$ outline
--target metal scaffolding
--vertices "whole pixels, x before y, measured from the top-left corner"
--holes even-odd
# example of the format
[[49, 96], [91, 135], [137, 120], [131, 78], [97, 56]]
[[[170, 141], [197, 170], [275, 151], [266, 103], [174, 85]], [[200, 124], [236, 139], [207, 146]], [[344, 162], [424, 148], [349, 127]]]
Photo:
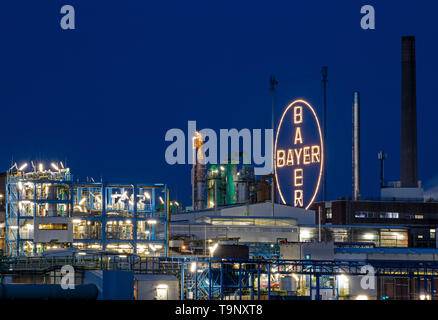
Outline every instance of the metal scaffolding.
[[[202, 259], [185, 259], [180, 261], [181, 299], [206, 300], [237, 300], [248, 299], [253, 300], [270, 299], [282, 299], [282, 292], [278, 288], [278, 282], [274, 277], [283, 276], [301, 276], [297, 290], [302, 292], [301, 298], [321, 300], [321, 290], [336, 290], [336, 299], [341, 298], [339, 279], [344, 276], [365, 276], [369, 274], [363, 268], [371, 266], [375, 269], [374, 277], [379, 278], [401, 279], [399, 278], [415, 279], [418, 286], [418, 292], [424, 292], [434, 298], [434, 280], [438, 278], [438, 262], [400, 261], [320, 261], [260, 260], [218, 259], [210, 258]], [[297, 295], [294, 299], [300, 299]], [[419, 287], [423, 284], [424, 288]]]
[[169, 190], [165, 184], [112, 184], [98, 183], [74, 184], [69, 169], [47, 170], [41, 169], [26, 173], [21, 171], [9, 172], [7, 177], [6, 214], [6, 248], [8, 256], [34, 255], [52, 249], [75, 247], [81, 250], [109, 251], [121, 254], [137, 254], [143, 256], [166, 256], [168, 252]]
[[168, 199], [169, 192], [167, 186], [162, 184], [148, 185], [143, 184], [125, 185], [119, 185], [99, 183], [74, 185], [73, 213], [74, 239], [74, 246], [83, 249], [109, 250], [142, 255], [159, 255], [163, 256], [167, 254], [169, 212]]
[[[70, 256], [34, 257], [18, 257], [0, 258], [0, 278], [7, 276], [44, 278], [46, 282], [51, 277], [56, 276], [61, 267], [65, 265], [70, 265], [80, 273], [86, 270], [109, 270], [132, 271], [136, 274], [173, 275], [178, 277], [180, 281], [180, 300], [256, 300], [291, 299], [280, 289], [278, 281], [279, 277], [299, 277], [296, 290], [297, 294], [293, 299], [321, 299], [323, 290], [336, 292], [334, 299], [349, 298], [342, 292], [341, 279], [346, 276], [365, 276], [369, 273], [362, 268], [371, 266], [375, 269], [375, 278], [391, 281], [398, 279], [408, 279], [412, 282], [413, 290], [417, 293], [409, 293], [409, 299], [419, 299], [421, 295], [428, 296], [432, 299], [437, 298], [434, 285], [438, 277], [438, 262], [404, 261], [351, 261], [269, 260], [250, 260], [232, 259], [165, 257], [140, 257], [136, 255], [121, 256], [117, 254], [102, 253], [81, 255], [76, 253]], [[378, 300], [386, 297], [379, 296]]]

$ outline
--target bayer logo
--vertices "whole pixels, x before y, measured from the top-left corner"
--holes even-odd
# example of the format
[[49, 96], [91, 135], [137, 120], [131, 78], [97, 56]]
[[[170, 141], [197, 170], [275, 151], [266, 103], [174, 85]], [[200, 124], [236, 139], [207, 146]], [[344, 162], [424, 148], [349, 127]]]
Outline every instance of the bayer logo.
[[324, 147], [322, 137], [321, 127], [314, 108], [307, 101], [299, 99], [293, 102], [286, 108], [281, 118], [277, 131], [275, 142], [275, 170], [279, 195], [283, 204], [290, 204], [296, 207], [308, 209], [314, 201], [320, 188], [324, 163]]

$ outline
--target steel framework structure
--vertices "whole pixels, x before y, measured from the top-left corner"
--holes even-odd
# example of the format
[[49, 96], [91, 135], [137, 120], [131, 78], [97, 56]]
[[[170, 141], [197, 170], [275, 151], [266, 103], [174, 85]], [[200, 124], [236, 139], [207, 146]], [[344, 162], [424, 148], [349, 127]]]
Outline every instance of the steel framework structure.
[[[424, 288], [424, 293], [431, 293], [431, 298], [434, 299], [434, 279], [438, 279], [438, 262], [404, 261], [324, 261], [262, 260], [219, 259], [209, 258], [153, 257], [140, 257], [136, 255], [121, 256], [104, 253], [83, 255], [76, 255], [64, 257], [8, 257], [0, 259], [0, 277], [8, 275], [22, 275], [26, 274], [39, 275], [58, 269], [67, 264], [72, 266], [77, 270], [129, 270], [139, 274], [171, 274], [180, 278], [180, 299], [207, 300], [223, 300], [233, 295], [235, 300], [242, 299], [245, 294], [250, 300], [275, 299], [274, 292], [273, 274], [288, 275], [300, 275], [305, 276], [307, 280], [303, 284], [310, 292], [310, 297], [320, 298], [320, 291], [324, 289], [336, 289], [334, 277], [346, 275], [351, 276], [366, 276], [363, 266], [373, 266], [376, 277], [417, 279], [418, 291], [423, 280]], [[267, 279], [267, 285], [262, 285], [260, 280], [264, 275]], [[427, 288], [427, 282], [432, 285]]]
[[[94, 183], [92, 184], [74, 185], [73, 218], [74, 226], [83, 224], [98, 223], [102, 235], [89, 234], [84, 238], [80, 238], [76, 232], [74, 242], [75, 246], [100, 249], [105, 250], [118, 247], [129, 244], [132, 249], [129, 253], [144, 255], [160, 251], [162, 256], [167, 255], [169, 232], [168, 228], [169, 218], [169, 190], [167, 186], [162, 184], [148, 185], [144, 184], [124, 185]], [[128, 232], [112, 231], [113, 227], [126, 224], [131, 226]], [[81, 206], [81, 202], [88, 204], [85, 213]], [[96, 197], [101, 204], [96, 208]]]
[[145, 255], [159, 255], [164, 256], [168, 254], [169, 190], [165, 184], [134, 184], [130, 185], [95, 183], [73, 184], [72, 176], [68, 170], [53, 172], [48, 170], [40, 172], [8, 174], [6, 189], [6, 254], [10, 256], [33, 255], [44, 250], [44, 246], [34, 241], [36, 218], [41, 219], [45, 217], [64, 217], [65, 221], [72, 224], [73, 240], [69, 243], [61, 243], [67, 247], [72, 245], [81, 249], [111, 250], [115, 252]]
[[[51, 173], [38, 175], [18, 173], [14, 175], [8, 174], [6, 186], [6, 199], [5, 232], [6, 233], [5, 246], [7, 254], [17, 256], [24, 253], [24, 246], [33, 240], [33, 222], [35, 218], [43, 213], [47, 214], [49, 211], [57, 216], [70, 217], [71, 215], [73, 186], [72, 181], [72, 177], [68, 171], [60, 173]], [[43, 186], [50, 186], [51, 190], [58, 190], [57, 195], [49, 194], [48, 189]], [[26, 185], [33, 187], [25, 190]], [[34, 245], [33, 252], [37, 249]]]
[[[351, 276], [365, 276], [369, 273], [363, 267], [372, 266], [375, 271], [374, 276], [386, 278], [404, 278], [417, 279], [418, 288], [420, 292], [420, 282], [424, 281], [424, 293], [431, 292], [431, 296], [433, 300], [434, 280], [438, 278], [438, 262], [398, 261], [311, 261], [273, 260], [250, 260], [212, 259], [186, 259], [181, 261], [180, 277], [181, 281], [181, 299], [208, 300], [223, 300], [227, 297], [233, 296], [234, 300], [241, 299], [243, 295], [249, 295], [250, 300], [260, 300], [264, 295], [268, 300], [273, 298], [272, 284], [273, 274], [290, 276], [295, 275], [306, 276], [304, 284], [310, 293], [309, 300], [313, 297], [317, 300], [321, 299], [321, 289], [338, 289], [335, 277], [344, 275]], [[267, 278], [267, 285], [263, 286], [260, 281], [263, 276]], [[431, 284], [429, 289], [427, 283]]]

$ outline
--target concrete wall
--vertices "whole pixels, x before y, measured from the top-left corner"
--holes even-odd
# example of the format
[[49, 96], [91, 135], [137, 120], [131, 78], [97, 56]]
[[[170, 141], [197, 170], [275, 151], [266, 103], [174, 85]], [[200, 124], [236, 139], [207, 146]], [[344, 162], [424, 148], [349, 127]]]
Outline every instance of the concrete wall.
[[214, 225], [188, 224], [170, 224], [170, 237], [180, 235], [193, 235], [196, 240], [204, 239], [206, 233], [208, 239], [227, 238], [238, 238], [240, 242], [276, 242], [278, 238], [284, 238], [291, 242], [298, 242], [298, 227], [283, 227], [271, 226], [267, 227], [259, 226], [232, 226]]
[[330, 242], [326, 243], [319, 243], [315, 242], [313, 243], [294, 243], [284, 244], [280, 245], [280, 253], [284, 259], [289, 260], [306, 260], [306, 258], [310, 258], [310, 260], [317, 261], [333, 261], [335, 256], [334, 255], [334, 243]]
[[[48, 243], [52, 241], [61, 242], [73, 242], [73, 228], [71, 218], [61, 217], [35, 217], [34, 222], [34, 242], [39, 243]], [[39, 230], [39, 224], [49, 224], [47, 223], [65, 224], [69, 225], [67, 230]]]
[[[272, 217], [272, 203], [267, 202], [265, 203], [261, 203], [244, 206], [224, 208], [221, 209], [221, 216], [240, 216], [263, 217]], [[279, 217], [296, 218], [298, 224], [313, 224], [315, 220], [315, 212], [294, 207], [277, 204], [275, 204], [274, 209], [274, 216]]]
[[[178, 222], [178, 221], [185, 222], [189, 222], [193, 223], [198, 218], [206, 216], [233, 216], [238, 217], [242, 216], [255, 217], [272, 217], [272, 203], [267, 202], [265, 203], [261, 203], [220, 208], [216, 211], [214, 209], [180, 214], [175, 214], [171, 216], [171, 221]], [[315, 212], [310, 210], [306, 210], [299, 208], [277, 204], [275, 204], [274, 213], [274, 217], [279, 217], [296, 218], [298, 224], [314, 224], [315, 220]]]
[[299, 243], [287, 243], [289, 244], [284, 244], [280, 245], [280, 255], [286, 260], [301, 260], [301, 244]]
[[360, 250], [336, 249], [335, 258], [340, 261], [344, 260], [363, 261], [371, 260], [392, 261], [438, 261], [438, 251], [433, 249], [429, 250], [425, 249], [424, 251], [420, 252], [414, 250], [404, 249], [399, 250], [395, 249], [386, 249], [378, 250], [380, 249], [365, 250], [367, 249]]

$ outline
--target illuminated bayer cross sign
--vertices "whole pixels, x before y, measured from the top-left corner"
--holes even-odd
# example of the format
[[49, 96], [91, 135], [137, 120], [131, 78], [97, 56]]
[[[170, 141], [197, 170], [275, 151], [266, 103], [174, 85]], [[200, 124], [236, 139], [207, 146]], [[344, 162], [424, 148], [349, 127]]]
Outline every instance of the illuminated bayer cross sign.
[[296, 100], [287, 107], [282, 116], [277, 131], [275, 145], [275, 171], [278, 191], [283, 204], [292, 204], [293, 206], [308, 209], [315, 200], [320, 187], [324, 163], [324, 148], [320, 124], [314, 108], [307, 102], [303, 100]]

